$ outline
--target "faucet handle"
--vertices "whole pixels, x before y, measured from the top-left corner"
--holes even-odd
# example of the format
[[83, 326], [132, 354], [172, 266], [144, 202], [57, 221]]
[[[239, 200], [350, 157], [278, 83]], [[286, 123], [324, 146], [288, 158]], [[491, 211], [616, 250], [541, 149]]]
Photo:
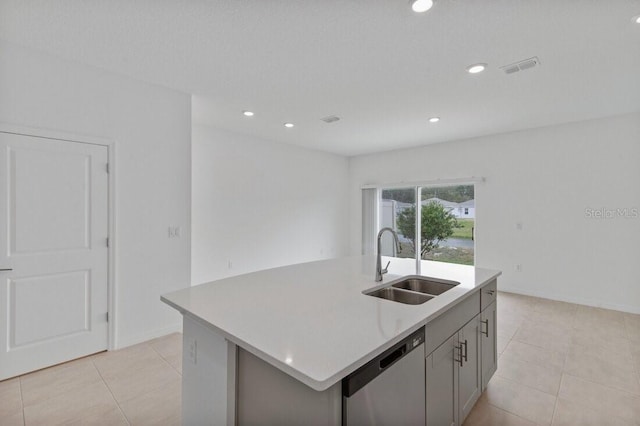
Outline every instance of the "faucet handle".
[[388, 261], [387, 265], [385, 267], [381, 272], [383, 273], [381, 274], [386, 274], [388, 272], [388, 268], [390, 264], [390, 261]]

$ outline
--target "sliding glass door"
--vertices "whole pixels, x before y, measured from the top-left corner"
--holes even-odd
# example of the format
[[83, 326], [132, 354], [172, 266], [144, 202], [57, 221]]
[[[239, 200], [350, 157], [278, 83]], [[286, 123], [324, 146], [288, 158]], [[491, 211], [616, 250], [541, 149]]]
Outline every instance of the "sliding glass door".
[[390, 227], [398, 233], [401, 247], [400, 253], [394, 254], [391, 235], [384, 235], [382, 242], [382, 255], [429, 260], [470, 265], [474, 264], [475, 199], [475, 189], [473, 183], [464, 185], [436, 186], [418, 186], [381, 189], [378, 205], [379, 228]]
[[400, 245], [400, 250], [395, 250], [393, 239], [390, 233], [385, 233], [382, 238], [381, 245], [381, 253], [386, 256], [390, 256], [404, 258], [416, 258], [415, 246], [412, 239], [415, 235], [415, 220], [411, 223], [407, 223], [407, 218], [411, 211], [415, 212], [416, 206], [416, 188], [400, 188], [398, 189], [388, 189], [382, 190], [379, 206], [380, 229], [387, 227], [391, 228], [397, 232]]

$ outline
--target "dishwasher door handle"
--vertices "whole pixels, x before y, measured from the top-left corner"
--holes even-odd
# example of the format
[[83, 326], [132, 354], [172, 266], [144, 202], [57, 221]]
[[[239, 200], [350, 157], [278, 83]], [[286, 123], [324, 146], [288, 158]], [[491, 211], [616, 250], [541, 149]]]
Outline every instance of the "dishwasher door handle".
[[[424, 339], [425, 341], [424, 327], [421, 328], [375, 357], [352, 373], [342, 379], [342, 389], [343, 397], [350, 398], [361, 389], [366, 386], [374, 379], [379, 376], [389, 374], [386, 370], [391, 370], [393, 366], [401, 364], [406, 357], [410, 356], [418, 347], [424, 351]], [[424, 352], [421, 357], [424, 363]]]
[[403, 345], [394, 351], [386, 357], [380, 360], [379, 365], [380, 372], [381, 371], [387, 368], [391, 365], [397, 360], [401, 358], [407, 351], [406, 345]]

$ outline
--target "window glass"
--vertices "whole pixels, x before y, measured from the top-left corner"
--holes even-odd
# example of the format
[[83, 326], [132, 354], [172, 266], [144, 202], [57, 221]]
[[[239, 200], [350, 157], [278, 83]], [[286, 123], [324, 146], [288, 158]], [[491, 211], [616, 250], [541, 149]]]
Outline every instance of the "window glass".
[[[473, 265], [475, 261], [475, 245], [474, 241], [475, 221], [475, 189], [473, 184], [467, 185], [433, 186], [386, 189], [381, 190], [381, 197], [378, 205], [379, 229], [386, 227], [394, 229], [398, 234], [400, 245], [400, 251], [395, 250], [391, 233], [384, 233], [381, 242], [381, 253], [386, 256], [392, 256], [404, 258], [414, 258], [460, 264]], [[420, 239], [416, 241], [416, 194], [418, 190], [420, 194]]]
[[389, 189], [382, 190], [381, 194], [380, 209], [380, 229], [387, 227], [394, 229], [397, 232], [400, 245], [400, 249], [394, 256], [394, 248], [392, 233], [386, 232], [383, 236], [381, 242], [381, 253], [386, 256], [393, 256], [403, 258], [415, 258], [415, 246], [413, 240], [415, 232], [415, 223], [416, 191], [414, 187], [409, 188]]
[[474, 240], [475, 220], [475, 190], [474, 185], [456, 185], [454, 186], [430, 186], [421, 188], [421, 200], [423, 221], [422, 228], [422, 259], [453, 263], [473, 265], [475, 254]]

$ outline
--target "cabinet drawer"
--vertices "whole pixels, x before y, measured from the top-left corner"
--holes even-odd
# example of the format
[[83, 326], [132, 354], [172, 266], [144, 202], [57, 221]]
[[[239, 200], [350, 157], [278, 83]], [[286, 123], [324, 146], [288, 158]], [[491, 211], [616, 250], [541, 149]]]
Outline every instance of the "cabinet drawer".
[[497, 294], [497, 280], [493, 280], [493, 281], [483, 287], [481, 290], [480, 300], [481, 310], [483, 310], [492, 303], [496, 300]]
[[426, 324], [425, 333], [425, 350], [427, 355], [431, 353], [443, 343], [448, 338], [455, 333], [480, 312], [480, 293], [476, 292], [468, 298]]

